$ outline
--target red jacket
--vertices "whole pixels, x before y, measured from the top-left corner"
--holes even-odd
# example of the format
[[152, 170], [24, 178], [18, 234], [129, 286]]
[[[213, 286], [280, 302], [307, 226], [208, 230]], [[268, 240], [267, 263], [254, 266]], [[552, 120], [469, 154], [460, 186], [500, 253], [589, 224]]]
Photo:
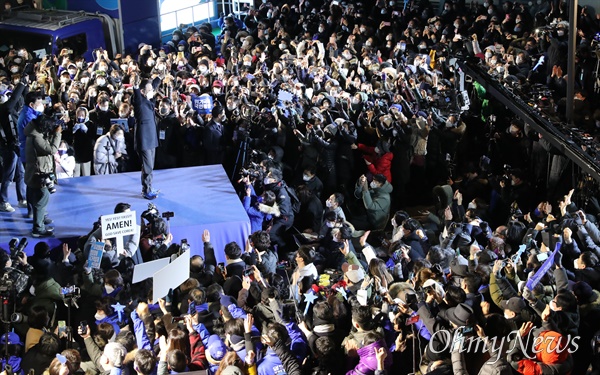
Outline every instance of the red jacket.
[[191, 351], [191, 359], [188, 367], [190, 371], [204, 370], [208, 368], [207, 363], [205, 352], [205, 348], [203, 344], [200, 336], [196, 331], [189, 335]]
[[393, 157], [393, 153], [389, 152], [379, 156], [375, 153], [375, 147], [370, 147], [362, 144], [358, 144], [358, 148], [363, 154], [364, 159], [368, 161], [373, 164], [368, 165], [367, 167], [370, 173], [374, 174], [383, 174], [386, 178], [388, 182], [392, 183], [391, 166]]

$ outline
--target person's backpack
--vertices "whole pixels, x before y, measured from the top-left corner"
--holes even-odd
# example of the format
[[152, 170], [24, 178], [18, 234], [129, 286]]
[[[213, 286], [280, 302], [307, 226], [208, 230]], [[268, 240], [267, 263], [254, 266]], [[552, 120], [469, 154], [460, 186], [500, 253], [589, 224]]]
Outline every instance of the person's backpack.
[[299, 199], [296, 193], [294, 188], [289, 186], [285, 183], [284, 187], [290, 198], [291, 206], [292, 210], [294, 214], [298, 214], [300, 211], [301, 204]]

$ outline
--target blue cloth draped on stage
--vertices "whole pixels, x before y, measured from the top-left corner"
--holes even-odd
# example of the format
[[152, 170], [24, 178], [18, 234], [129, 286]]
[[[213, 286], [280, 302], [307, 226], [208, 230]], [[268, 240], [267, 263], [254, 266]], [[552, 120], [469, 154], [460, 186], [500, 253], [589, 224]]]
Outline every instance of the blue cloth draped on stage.
[[[221, 165], [183, 168], [154, 171], [153, 187], [160, 190], [159, 198], [153, 201], [160, 212], [171, 211], [176, 215], [169, 221], [175, 243], [187, 238], [193, 254], [203, 255], [202, 232], [207, 228], [211, 233], [211, 241], [215, 246], [217, 261], [224, 261], [223, 249], [226, 243], [236, 241], [243, 249], [250, 230], [249, 219]], [[120, 202], [128, 202], [136, 212], [139, 224], [139, 216], [147, 207], [148, 202], [141, 197], [140, 172], [132, 172], [121, 174], [73, 178], [59, 181], [56, 194], [51, 196], [48, 212], [53, 220], [56, 228], [54, 238], [44, 239], [53, 247], [60, 245], [63, 239], [74, 244], [75, 239], [89, 232], [93, 224], [101, 215], [113, 213], [115, 205]], [[29, 237], [29, 244], [25, 251], [32, 255], [34, 244], [40, 241], [30, 237], [31, 221], [25, 218], [26, 209], [18, 209], [13, 213], [0, 213], [0, 246], [7, 250], [10, 239], [14, 237]], [[10, 187], [10, 202], [16, 201], [14, 188]]]

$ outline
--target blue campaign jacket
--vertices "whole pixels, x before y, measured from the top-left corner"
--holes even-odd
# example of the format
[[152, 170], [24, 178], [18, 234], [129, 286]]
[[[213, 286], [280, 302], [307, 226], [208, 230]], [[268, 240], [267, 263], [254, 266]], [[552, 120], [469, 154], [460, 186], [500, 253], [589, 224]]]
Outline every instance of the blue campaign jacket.
[[29, 106], [24, 106], [19, 115], [17, 123], [20, 157], [21, 162], [24, 163], [26, 162], [25, 150], [26, 140], [27, 137], [24, 132], [25, 127], [33, 120], [37, 118], [40, 114]]
[[266, 352], [264, 357], [258, 362], [257, 371], [257, 375], [283, 375], [287, 374], [285, 370], [281, 361], [274, 351], [269, 347]]

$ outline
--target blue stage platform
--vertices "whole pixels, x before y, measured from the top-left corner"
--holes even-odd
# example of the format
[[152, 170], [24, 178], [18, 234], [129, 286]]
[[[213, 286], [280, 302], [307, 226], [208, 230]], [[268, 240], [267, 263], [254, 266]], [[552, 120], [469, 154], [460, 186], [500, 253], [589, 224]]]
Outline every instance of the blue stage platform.
[[[243, 249], [250, 230], [249, 219], [222, 166], [216, 165], [154, 171], [153, 188], [160, 190], [159, 197], [152, 201], [161, 212], [173, 211], [176, 216], [169, 221], [175, 243], [186, 237], [193, 253], [203, 255], [202, 232], [207, 228], [211, 233], [211, 241], [215, 246], [218, 261], [224, 261], [223, 249], [226, 243], [236, 241]], [[55, 236], [44, 240], [54, 247], [65, 241], [73, 243], [76, 238], [89, 232], [93, 224], [101, 215], [113, 213], [115, 205], [120, 202], [128, 202], [139, 216], [147, 207], [148, 201], [141, 197], [140, 171], [113, 175], [83, 177], [60, 180], [56, 193], [51, 196], [48, 212], [54, 222]], [[35, 244], [42, 239], [31, 238], [32, 220], [25, 218], [26, 209], [16, 207], [15, 189], [12, 185], [9, 189], [9, 201], [17, 210], [13, 213], [0, 213], [0, 246], [7, 250], [10, 239], [14, 237], [29, 237], [29, 244], [25, 252], [31, 255]]]

